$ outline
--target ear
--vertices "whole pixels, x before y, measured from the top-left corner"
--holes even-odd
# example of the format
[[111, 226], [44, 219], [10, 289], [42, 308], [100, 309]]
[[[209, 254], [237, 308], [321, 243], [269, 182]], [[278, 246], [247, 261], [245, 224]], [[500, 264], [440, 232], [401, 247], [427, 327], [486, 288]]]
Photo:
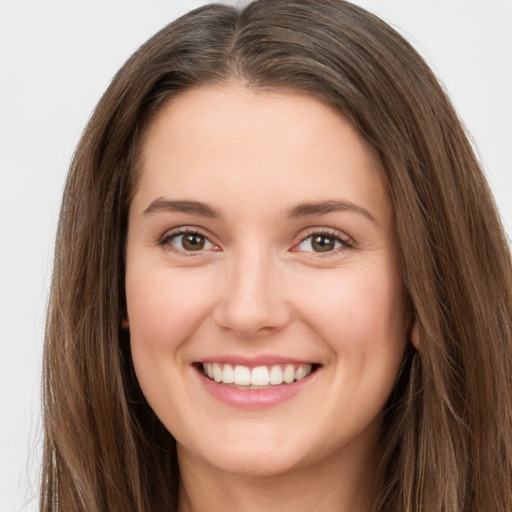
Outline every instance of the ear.
[[410, 333], [410, 340], [412, 344], [415, 348], [417, 350], [419, 350], [420, 346], [419, 339], [419, 324], [415, 314], [414, 318]]
[[129, 320], [126, 316], [124, 319], [123, 317], [122, 324], [122, 328], [125, 329], [129, 329]]

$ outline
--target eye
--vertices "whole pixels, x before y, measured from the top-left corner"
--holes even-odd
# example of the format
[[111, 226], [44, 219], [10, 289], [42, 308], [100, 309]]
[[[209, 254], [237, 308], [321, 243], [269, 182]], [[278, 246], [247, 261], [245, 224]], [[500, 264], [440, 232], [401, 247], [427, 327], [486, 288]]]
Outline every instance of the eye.
[[196, 252], [206, 250], [218, 250], [217, 246], [210, 241], [206, 236], [199, 232], [190, 230], [181, 230], [168, 234], [161, 240], [160, 244], [168, 247], [179, 252]]
[[326, 253], [337, 252], [342, 248], [351, 246], [350, 242], [340, 236], [329, 233], [319, 232], [315, 232], [305, 238], [298, 244], [294, 250], [299, 251], [319, 253]]

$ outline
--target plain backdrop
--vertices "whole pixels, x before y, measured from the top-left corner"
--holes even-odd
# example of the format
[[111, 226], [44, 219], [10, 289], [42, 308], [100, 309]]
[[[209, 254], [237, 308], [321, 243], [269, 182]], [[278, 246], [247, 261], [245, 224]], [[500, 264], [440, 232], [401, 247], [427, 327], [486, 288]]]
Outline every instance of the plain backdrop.
[[[0, 512], [36, 511], [41, 432], [40, 407], [40, 372], [45, 312], [60, 199], [67, 168], [75, 146], [92, 110], [114, 74], [131, 53], [150, 36], [177, 16], [206, 2], [195, 0], [84, 0], [80, 1], [0, 0], [0, 429]], [[497, 199], [508, 233], [512, 234], [512, 128], [512, 0], [355, 0], [361, 5], [378, 14], [400, 31], [422, 54], [444, 84], [473, 139]]]

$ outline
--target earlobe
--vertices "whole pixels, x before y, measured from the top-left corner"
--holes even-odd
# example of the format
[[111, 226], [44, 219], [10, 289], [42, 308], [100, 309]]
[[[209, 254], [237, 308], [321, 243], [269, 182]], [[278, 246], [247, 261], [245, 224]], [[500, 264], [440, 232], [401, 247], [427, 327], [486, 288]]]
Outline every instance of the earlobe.
[[127, 330], [128, 328], [129, 330], [129, 320], [128, 318], [124, 318], [122, 321], [122, 328]]
[[412, 344], [415, 348], [417, 350], [419, 350], [419, 324], [417, 319], [415, 315], [410, 334], [410, 340]]

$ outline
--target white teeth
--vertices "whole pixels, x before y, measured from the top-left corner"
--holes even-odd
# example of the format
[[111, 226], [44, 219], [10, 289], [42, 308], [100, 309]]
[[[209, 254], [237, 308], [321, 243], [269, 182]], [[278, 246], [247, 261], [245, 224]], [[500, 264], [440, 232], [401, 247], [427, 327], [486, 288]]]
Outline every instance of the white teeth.
[[269, 381], [271, 385], [279, 385], [283, 383], [283, 373], [281, 367], [278, 365], [273, 365], [271, 368]]
[[225, 364], [223, 370], [223, 375], [222, 379], [223, 383], [228, 384], [234, 383], [234, 372], [233, 367], [229, 364]]
[[269, 384], [270, 378], [269, 372], [266, 366], [259, 366], [261, 367], [256, 367], [252, 369], [251, 374], [251, 385], [266, 386]]
[[307, 364], [309, 365], [300, 365], [295, 372], [295, 380], [300, 380], [307, 376], [311, 372], [312, 368], [311, 365]]
[[223, 371], [221, 367], [218, 363], [214, 363], [213, 366], [213, 377], [216, 382], [221, 382], [222, 380], [223, 375]]
[[234, 383], [238, 385], [251, 385], [251, 371], [248, 367], [237, 365], [234, 369]]
[[203, 363], [202, 367], [203, 373], [213, 380], [219, 383], [232, 384], [239, 386], [270, 386], [280, 385], [284, 383], [289, 384], [302, 379], [309, 375], [312, 371], [312, 364], [306, 364], [297, 365], [289, 364], [285, 366], [277, 364], [270, 366], [260, 366], [252, 368], [240, 365], [233, 366], [229, 364], [213, 363]]
[[283, 373], [283, 378], [284, 382], [288, 383], [292, 383], [294, 381], [295, 375], [295, 369], [293, 365], [287, 365]]

